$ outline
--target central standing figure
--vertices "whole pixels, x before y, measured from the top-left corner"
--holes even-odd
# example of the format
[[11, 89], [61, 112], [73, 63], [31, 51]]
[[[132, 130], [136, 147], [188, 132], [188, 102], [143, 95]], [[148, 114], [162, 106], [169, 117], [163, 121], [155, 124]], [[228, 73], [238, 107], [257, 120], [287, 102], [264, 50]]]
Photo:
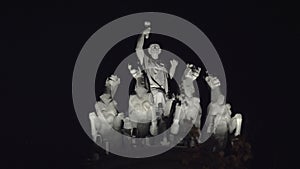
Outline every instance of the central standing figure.
[[148, 53], [149, 53], [151, 57], [147, 56], [144, 51], [143, 47], [144, 43], [144, 39], [149, 37], [149, 35], [151, 28], [149, 27], [142, 32], [143, 33], [139, 36], [136, 48], [136, 53], [140, 64], [145, 71], [148, 79], [149, 79], [150, 89], [151, 92], [153, 96], [154, 104], [156, 108], [157, 116], [160, 117], [163, 113], [163, 112], [165, 105], [166, 94], [167, 94], [169, 90], [168, 87], [168, 78], [172, 79], [175, 73], [176, 68], [178, 64], [178, 61], [174, 60], [174, 59], [170, 61], [171, 65], [169, 72], [167, 70], [164, 64], [158, 61], [160, 52], [161, 54], [161, 49], [159, 45], [157, 44], [151, 44], [148, 49]]

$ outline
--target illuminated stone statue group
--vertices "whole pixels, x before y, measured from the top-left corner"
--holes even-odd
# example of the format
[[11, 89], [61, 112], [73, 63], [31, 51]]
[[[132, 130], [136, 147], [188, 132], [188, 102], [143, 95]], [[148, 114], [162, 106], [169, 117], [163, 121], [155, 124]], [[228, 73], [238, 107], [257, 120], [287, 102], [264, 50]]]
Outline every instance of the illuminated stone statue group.
[[[94, 141], [100, 140], [105, 142], [105, 136], [113, 129], [127, 135], [132, 137], [143, 138], [152, 137], [158, 134], [164, 134], [164, 140], [160, 143], [165, 144], [172, 139], [185, 128], [190, 127], [196, 128], [198, 133], [198, 137], [196, 141], [200, 142], [201, 132], [200, 128], [201, 124], [202, 110], [200, 104], [200, 98], [194, 95], [195, 91], [194, 81], [200, 76], [201, 68], [191, 64], [187, 64], [182, 76], [180, 84], [180, 94], [176, 95], [169, 93], [168, 80], [173, 78], [179, 61], [173, 60], [170, 61], [170, 68], [168, 71], [164, 63], [160, 63], [158, 59], [161, 52], [161, 47], [157, 44], [151, 44], [147, 50], [143, 49], [145, 39], [149, 39], [150, 29], [150, 22], [145, 22], [146, 28], [139, 37], [136, 47], [136, 53], [139, 65], [136, 69], [129, 63], [127, 68], [135, 82], [134, 94], [129, 97], [128, 106], [129, 104], [128, 113], [119, 112], [117, 109], [117, 102], [113, 99], [118, 87], [120, 83], [120, 78], [115, 75], [111, 75], [106, 81], [105, 86], [105, 92], [100, 96], [100, 100], [95, 105], [96, 112], [89, 113], [91, 125], [91, 133]], [[206, 120], [208, 124], [205, 132], [214, 135], [222, 144], [228, 132], [232, 133], [236, 136], [240, 135], [242, 122], [242, 114], [235, 114], [232, 118], [231, 105], [225, 102], [225, 97], [220, 91], [220, 82], [218, 78], [208, 74], [205, 79], [211, 90], [211, 101], [207, 109], [207, 115]], [[169, 132], [164, 132], [169, 128]]]

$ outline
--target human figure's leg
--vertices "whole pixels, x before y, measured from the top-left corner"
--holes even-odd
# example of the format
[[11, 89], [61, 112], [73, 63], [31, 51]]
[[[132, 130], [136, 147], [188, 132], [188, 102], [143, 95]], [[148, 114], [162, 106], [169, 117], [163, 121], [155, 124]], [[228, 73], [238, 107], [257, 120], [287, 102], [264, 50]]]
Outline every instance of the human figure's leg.
[[236, 136], [240, 135], [242, 122], [242, 115], [240, 114], [236, 114], [231, 120], [229, 125], [230, 129], [230, 133], [234, 132], [233, 131], [234, 129], [235, 131], [234, 135]]

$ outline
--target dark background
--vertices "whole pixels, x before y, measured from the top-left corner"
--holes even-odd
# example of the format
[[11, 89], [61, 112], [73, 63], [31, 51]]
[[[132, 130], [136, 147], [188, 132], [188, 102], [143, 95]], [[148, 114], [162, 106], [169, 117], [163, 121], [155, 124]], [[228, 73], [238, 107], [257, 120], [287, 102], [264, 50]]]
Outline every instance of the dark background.
[[[92, 34], [107, 23], [122, 16], [133, 13], [149, 11], [170, 13], [186, 19], [199, 27], [209, 38], [220, 55], [225, 70], [227, 81], [227, 99], [232, 105], [234, 111], [242, 112], [245, 118], [245, 134], [252, 146], [253, 158], [251, 168], [298, 168], [292, 165], [296, 162], [299, 142], [296, 138], [298, 134], [298, 99], [293, 98], [297, 93], [298, 64], [295, 59], [299, 56], [299, 20], [296, 3], [268, 1], [258, 2], [235, 1], [229, 2], [204, 2], [192, 3], [185, 1], [156, 2], [151, 1], [127, 2], [121, 1], [101, 1], [97, 3], [56, 1], [49, 3], [31, 3], [27, 2], [4, 4], [0, 13], [1, 29], [1, 92], [2, 102], [1, 133], [2, 157], [4, 168], [81, 168], [82, 163], [89, 155], [92, 143], [80, 126], [73, 108], [72, 97], [72, 74], [76, 59], [83, 45]], [[141, 161], [137, 159], [126, 159], [134, 165]], [[163, 159], [158, 164], [163, 165]], [[119, 162], [111, 160], [114, 164]]]

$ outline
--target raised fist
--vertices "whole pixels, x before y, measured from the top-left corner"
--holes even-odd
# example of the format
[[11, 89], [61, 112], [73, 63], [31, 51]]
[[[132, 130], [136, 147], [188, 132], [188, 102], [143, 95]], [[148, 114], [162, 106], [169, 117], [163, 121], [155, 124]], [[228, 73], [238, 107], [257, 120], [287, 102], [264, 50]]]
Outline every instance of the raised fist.
[[132, 67], [129, 63], [128, 65], [128, 68], [133, 77], [136, 78], [140, 76], [141, 75], [142, 75], [140, 68], [139, 66], [137, 71], [137, 69], [132, 69]]
[[151, 24], [151, 22], [149, 21], [145, 21], [144, 24], [145, 27], [149, 27]]
[[172, 60], [170, 60], [171, 66], [172, 67], [176, 67], [178, 65], [178, 61], [174, 59]]
[[194, 80], [200, 75], [201, 69], [200, 67], [197, 67], [192, 64], [187, 64], [186, 67], [187, 65], [186, 69], [185, 74], [186, 72], [185, 76], [186, 78], [190, 78], [190, 79]]
[[120, 83], [120, 78], [115, 75], [111, 75], [108, 79], [107, 77], [106, 84], [107, 85], [108, 85], [112, 87], [118, 86]]
[[205, 78], [205, 79], [208, 84], [212, 90], [213, 89], [214, 89], [220, 86], [221, 84], [220, 85], [220, 80], [218, 78], [211, 75], [210, 75]]

